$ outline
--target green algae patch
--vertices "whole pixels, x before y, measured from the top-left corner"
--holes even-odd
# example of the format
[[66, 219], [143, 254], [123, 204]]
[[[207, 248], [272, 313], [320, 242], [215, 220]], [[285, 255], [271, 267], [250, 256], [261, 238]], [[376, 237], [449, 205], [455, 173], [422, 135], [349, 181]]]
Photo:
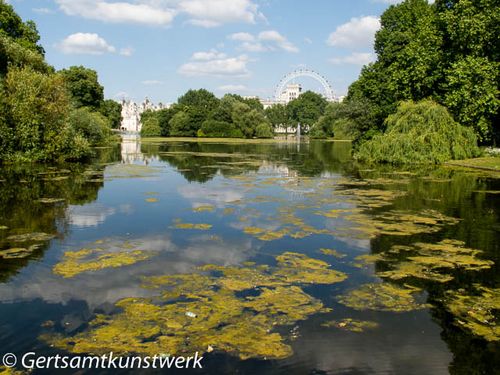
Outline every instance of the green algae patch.
[[341, 253], [338, 251], [334, 249], [321, 248], [320, 251], [323, 254], [332, 256], [336, 258], [342, 258], [346, 257], [346, 254]]
[[333, 210], [325, 211], [319, 211], [314, 214], [330, 218], [337, 218], [346, 213], [352, 212], [354, 210], [344, 209], [331, 209]]
[[28, 374], [31, 372], [20, 371], [13, 368], [3, 367], [5, 366], [0, 366], [0, 375], [21, 375]]
[[453, 276], [434, 271], [432, 266], [427, 266], [414, 262], [403, 262], [396, 264], [392, 270], [377, 273], [377, 276], [394, 280], [399, 280], [409, 278], [415, 278], [428, 280], [443, 283], [453, 280]]
[[271, 241], [283, 238], [285, 236], [290, 233], [290, 229], [286, 228], [284, 228], [277, 231], [267, 231], [264, 233], [258, 236], [257, 238], [263, 241]]
[[22, 243], [20, 242], [41, 241], [48, 241], [54, 238], [56, 236], [42, 232], [33, 232], [31, 233], [21, 234], [8, 236], [7, 239], [8, 241]]
[[116, 268], [131, 265], [150, 258], [157, 253], [148, 252], [141, 250], [124, 250], [113, 252], [103, 253], [104, 249], [82, 249], [78, 251], [70, 251], [65, 253], [62, 261], [56, 264], [53, 268], [54, 273], [65, 278], [72, 278], [79, 274], [87, 272], [110, 268]]
[[383, 214], [372, 216], [363, 213], [350, 215], [346, 215], [346, 219], [357, 224], [346, 233], [355, 237], [359, 234], [361, 238], [373, 238], [382, 234], [388, 235], [403, 236], [425, 233], [433, 233], [439, 231], [446, 225], [453, 225], [458, 223], [458, 219], [444, 215], [437, 211], [428, 209], [416, 213], [404, 211], [390, 211]]
[[360, 263], [354, 263], [354, 266], [358, 267], [362, 267], [365, 265], [371, 264], [377, 262], [377, 261], [386, 260], [385, 256], [382, 252], [377, 254], [366, 254], [360, 255], [355, 257], [355, 260]]
[[412, 277], [420, 279], [424, 279], [444, 283], [454, 279], [450, 272], [456, 269], [461, 269], [467, 271], [476, 271], [490, 268], [494, 263], [493, 261], [479, 258], [477, 257], [484, 252], [480, 250], [465, 247], [464, 242], [450, 239], [445, 239], [437, 243], [416, 243], [411, 246], [395, 246], [389, 251], [396, 254], [401, 251], [410, 254], [405, 261], [399, 262], [392, 266], [390, 270], [382, 272], [378, 272], [376, 276], [397, 280]]
[[200, 205], [202, 206], [198, 206], [194, 208], [193, 207], [193, 212], [212, 212], [215, 210], [215, 206], [211, 205]]
[[207, 265], [199, 268], [204, 271], [214, 271], [219, 272], [223, 275], [217, 279], [218, 285], [232, 291], [242, 291], [259, 287], [264, 287], [281, 286], [284, 284], [283, 280], [272, 273], [270, 267], [265, 265], [250, 267], [228, 267], [211, 265]]
[[325, 309], [320, 301], [303, 292], [302, 288], [295, 286], [289, 287], [277, 287], [273, 289], [268, 288], [264, 288], [259, 296], [255, 297], [248, 297], [245, 306], [253, 310], [266, 315], [272, 318], [273, 324], [288, 325], [300, 320], [304, 320], [310, 315], [321, 312], [327, 312], [331, 310]]
[[262, 228], [249, 226], [243, 229], [244, 233], [249, 234], [255, 235], [259, 235], [265, 232], [266, 232], [266, 230]]
[[341, 320], [334, 320], [326, 322], [320, 325], [323, 327], [331, 328], [332, 327], [353, 332], [360, 333], [366, 331], [364, 330], [369, 330], [378, 328], [378, 323], [371, 321], [366, 321], [358, 320], [350, 318], [346, 318]]
[[345, 280], [347, 276], [345, 273], [335, 270], [329, 268], [329, 264], [321, 260], [308, 257], [306, 255], [292, 252], [286, 252], [276, 257], [278, 264], [277, 269], [274, 274], [289, 283], [295, 283], [328, 284], [337, 283]]
[[415, 300], [413, 294], [423, 291], [419, 288], [408, 286], [402, 287], [387, 283], [372, 283], [363, 285], [357, 289], [352, 290], [346, 294], [338, 297], [339, 302], [351, 308], [358, 310], [363, 310], [368, 309], [381, 311], [404, 312], [421, 309], [429, 307], [428, 305], [419, 303]]
[[63, 198], [40, 198], [36, 200], [36, 201], [43, 204], [53, 204], [65, 202], [65, 199]]
[[[111, 351], [121, 354], [135, 353], [145, 355], [154, 355], [160, 353], [178, 354], [188, 352], [222, 351], [246, 359], [252, 358], [281, 359], [293, 355], [292, 348], [286, 343], [287, 337], [273, 330], [278, 326], [294, 324], [298, 321], [306, 319], [313, 314], [328, 312], [321, 301], [316, 299], [294, 284], [332, 281], [332, 277], [325, 277], [327, 263], [294, 253], [285, 253], [278, 257], [276, 266], [260, 265], [250, 262], [241, 267], [231, 267], [208, 265], [198, 268], [200, 272], [187, 274], [150, 276], [143, 279], [143, 287], [158, 292], [158, 296], [147, 298], [125, 298], [115, 304], [120, 310], [111, 315], [99, 314], [92, 320], [86, 330], [69, 337], [58, 334], [45, 334], [40, 338], [58, 348], [75, 353], [89, 353], [103, 354]], [[300, 266], [301, 270], [287, 278], [291, 266]], [[79, 254], [69, 256], [78, 257], [87, 255], [89, 250], [83, 249]], [[250, 295], [240, 292], [251, 289], [257, 292]]]
[[16, 259], [25, 258], [29, 256], [36, 250], [41, 247], [38, 245], [33, 245], [27, 248], [12, 248], [4, 250], [0, 250], [0, 258], [7, 259]]
[[178, 229], [182, 229], [186, 230], [190, 229], [197, 230], [208, 230], [212, 228], [212, 224], [200, 223], [185, 223], [180, 220], [181, 219], [177, 219], [175, 220], [174, 221], [174, 228]]
[[449, 291], [445, 294], [444, 303], [445, 308], [454, 316], [454, 324], [460, 327], [467, 329], [475, 335], [483, 338], [488, 341], [500, 342], [500, 327], [498, 313], [500, 310], [500, 288], [488, 288], [475, 284], [475, 290], [472, 295], [463, 290]]

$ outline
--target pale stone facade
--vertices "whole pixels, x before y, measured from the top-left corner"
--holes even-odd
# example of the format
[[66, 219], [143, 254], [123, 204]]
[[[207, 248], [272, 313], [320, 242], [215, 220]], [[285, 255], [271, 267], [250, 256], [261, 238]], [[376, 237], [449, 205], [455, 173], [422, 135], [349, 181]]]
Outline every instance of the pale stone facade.
[[120, 129], [123, 131], [132, 132], [140, 132], [142, 125], [140, 121], [141, 114], [147, 110], [151, 110], [155, 111], [163, 109], [169, 106], [161, 103], [154, 105], [147, 97], [140, 105], [132, 101], [128, 100], [122, 100], [122, 121]]
[[293, 100], [298, 98], [301, 94], [302, 92], [302, 88], [300, 84], [288, 84], [285, 89], [281, 94], [280, 100], [285, 104], [286, 104]]

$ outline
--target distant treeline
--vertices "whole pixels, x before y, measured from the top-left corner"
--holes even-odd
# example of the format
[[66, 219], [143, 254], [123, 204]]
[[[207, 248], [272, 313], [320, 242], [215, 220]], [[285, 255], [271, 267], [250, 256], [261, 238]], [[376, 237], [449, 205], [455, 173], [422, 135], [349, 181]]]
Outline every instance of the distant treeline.
[[263, 104], [256, 98], [246, 98], [233, 94], [227, 94], [219, 100], [213, 93], [203, 89], [190, 90], [180, 97], [177, 102], [169, 108], [158, 111], [147, 111], [142, 114], [141, 121], [143, 125], [141, 135], [146, 136], [174, 136], [197, 137], [263, 138], [269, 138], [273, 136], [275, 128], [279, 126], [295, 126], [299, 123], [311, 125], [318, 121], [325, 109], [327, 102], [322, 96], [311, 92], [306, 92], [286, 105], [278, 104], [264, 110]]

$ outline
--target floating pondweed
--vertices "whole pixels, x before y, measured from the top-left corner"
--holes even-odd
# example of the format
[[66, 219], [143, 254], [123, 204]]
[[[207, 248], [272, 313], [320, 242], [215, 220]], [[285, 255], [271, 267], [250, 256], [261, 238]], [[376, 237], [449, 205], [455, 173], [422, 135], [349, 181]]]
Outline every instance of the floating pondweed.
[[374, 329], [378, 327], [378, 323], [371, 321], [366, 321], [358, 320], [350, 318], [346, 318], [341, 320], [333, 320], [324, 323], [320, 325], [327, 328], [334, 327], [340, 329], [359, 333], [364, 331], [368, 329]]
[[215, 210], [215, 206], [211, 205], [201, 205], [194, 208], [193, 209], [194, 212], [212, 212]]
[[[283, 358], [292, 354], [291, 347], [284, 342], [284, 337], [273, 331], [276, 325], [292, 324], [313, 314], [329, 311], [321, 302], [303, 291], [299, 286], [292, 284], [339, 282], [346, 276], [328, 268], [328, 264], [297, 253], [286, 253], [277, 257], [278, 266], [256, 265], [250, 261], [243, 267], [229, 267], [209, 265], [200, 268], [201, 272], [220, 275], [208, 275], [200, 273], [146, 277], [143, 286], [160, 291], [160, 296], [149, 298], [126, 298], [116, 304], [122, 311], [109, 316], [98, 314], [87, 330], [70, 337], [58, 335], [43, 335], [43, 339], [57, 347], [76, 353], [103, 353], [111, 351], [118, 353], [134, 353], [152, 355], [162, 352], [175, 353], [199, 351], [203, 352], [209, 348], [235, 354], [242, 359], [253, 358]], [[259, 293], [248, 296], [236, 293], [253, 288]], [[82, 251], [81, 256], [88, 252]]]
[[[411, 277], [430, 280], [438, 282], [446, 282], [451, 281], [454, 277], [449, 273], [457, 269], [462, 269], [468, 271], [475, 271], [490, 268], [495, 262], [483, 259], [477, 257], [482, 251], [465, 247], [464, 242], [450, 239], [446, 239], [436, 243], [416, 243], [411, 246], [395, 246], [388, 252], [391, 254], [397, 254], [402, 251], [407, 256], [405, 261], [398, 261], [387, 271], [377, 273], [378, 276], [396, 280]], [[388, 253], [386, 258], [381, 253], [381, 259], [390, 260]]]
[[155, 252], [136, 249], [132, 250], [127, 242], [122, 243], [111, 243], [106, 246], [91, 249], [85, 248], [75, 251], [69, 251], [64, 253], [63, 260], [53, 267], [53, 272], [58, 275], [62, 276], [66, 278], [70, 278], [82, 273], [87, 272], [110, 268], [116, 268], [131, 265], [150, 258], [156, 254]]
[[14, 259], [25, 258], [29, 256], [36, 250], [41, 247], [39, 246], [41, 245], [33, 245], [27, 248], [12, 248], [4, 250], [0, 250], [0, 258], [7, 259]]
[[185, 223], [180, 220], [181, 219], [177, 219], [175, 220], [174, 221], [174, 227], [177, 229], [185, 229], [204, 230], [208, 230], [212, 228], [212, 224], [200, 223]]
[[369, 309], [382, 311], [403, 312], [426, 308], [430, 306], [419, 303], [414, 298], [413, 294], [423, 291], [419, 288], [408, 286], [402, 287], [388, 283], [372, 283], [363, 285], [357, 289], [352, 290], [346, 294], [338, 297], [338, 301], [343, 304], [354, 309], [359, 310]]
[[500, 309], [500, 288], [489, 288], [476, 284], [474, 291], [468, 293], [464, 290], [452, 291], [447, 292], [443, 301], [445, 307], [455, 318], [454, 322], [457, 326], [465, 328], [469, 330], [475, 335], [479, 336], [489, 341], [500, 341], [500, 328], [498, 316]]
[[7, 239], [8, 241], [17, 242], [27, 242], [34, 241], [38, 242], [43, 241], [48, 241], [54, 238], [56, 236], [42, 232], [31, 232], [33, 233], [20, 234], [8, 236]]
[[346, 254], [341, 253], [338, 251], [334, 249], [321, 248], [320, 251], [322, 253], [326, 255], [329, 255], [338, 258], [342, 258], [346, 257]]

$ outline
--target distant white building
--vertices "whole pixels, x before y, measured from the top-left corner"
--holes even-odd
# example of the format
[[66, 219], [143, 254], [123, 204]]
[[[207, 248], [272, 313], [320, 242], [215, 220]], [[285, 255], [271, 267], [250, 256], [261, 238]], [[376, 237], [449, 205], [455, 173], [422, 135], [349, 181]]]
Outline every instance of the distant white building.
[[141, 114], [147, 110], [151, 110], [155, 111], [170, 107], [168, 105], [164, 105], [162, 102], [157, 105], [153, 104], [147, 97], [140, 105], [132, 101], [128, 100], [122, 100], [122, 120], [120, 129], [124, 131], [133, 132], [140, 132], [142, 127], [140, 120]]
[[281, 94], [280, 97], [280, 101], [286, 104], [293, 100], [298, 98], [301, 94], [302, 92], [302, 88], [300, 84], [288, 84], [285, 89]]

